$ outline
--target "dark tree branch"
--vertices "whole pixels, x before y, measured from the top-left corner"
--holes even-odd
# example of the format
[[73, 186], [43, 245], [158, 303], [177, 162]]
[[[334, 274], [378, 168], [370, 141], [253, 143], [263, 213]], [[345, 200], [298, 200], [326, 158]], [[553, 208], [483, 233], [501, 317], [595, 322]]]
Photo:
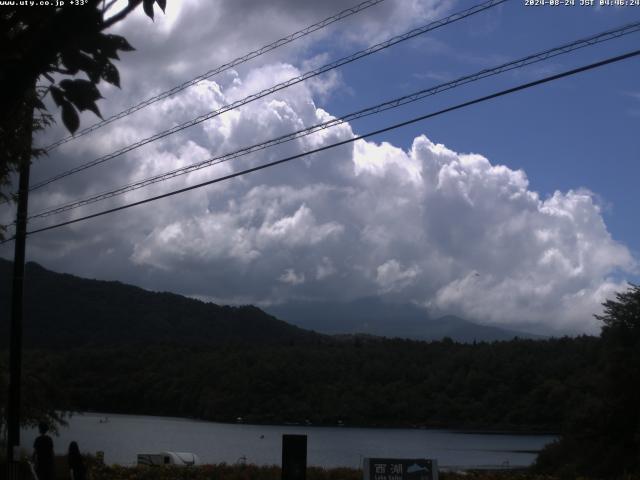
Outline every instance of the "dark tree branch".
[[50, 70], [50, 71], [67, 75], [71, 75], [72, 74], [69, 70], [61, 68], [56, 67], [52, 67]]
[[[119, 0], [111, 0], [106, 6], [103, 6], [103, 14], [107, 13], [117, 2]], [[104, 5], [104, 1], [103, 0], [103, 5]]]
[[104, 21], [102, 28], [103, 31], [123, 19], [137, 7], [143, 0], [135, 0], [131, 2], [130, 1], [129, 5], [116, 14], [112, 16], [108, 19]]

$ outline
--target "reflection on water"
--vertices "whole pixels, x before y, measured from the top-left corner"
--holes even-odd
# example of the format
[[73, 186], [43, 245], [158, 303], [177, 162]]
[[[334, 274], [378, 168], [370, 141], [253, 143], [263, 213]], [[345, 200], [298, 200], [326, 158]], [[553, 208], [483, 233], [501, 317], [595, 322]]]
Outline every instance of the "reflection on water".
[[[378, 429], [335, 427], [274, 426], [216, 423], [176, 418], [106, 414], [76, 414], [69, 421], [69, 426], [61, 429], [59, 437], [53, 439], [57, 454], [65, 453], [70, 441], [77, 440], [83, 452], [104, 451], [106, 462], [127, 465], [135, 464], [136, 453], [151, 453], [163, 451], [195, 452], [204, 463], [235, 463], [245, 457], [247, 463], [262, 465], [281, 464], [281, 434], [308, 434], [308, 465], [328, 467], [360, 467], [363, 457], [436, 458], [441, 467], [486, 468], [527, 466], [535, 460], [535, 452], [555, 438], [547, 435], [508, 435], [461, 433], [446, 430]], [[22, 445], [30, 447], [37, 435], [36, 430], [25, 430], [22, 435]]]

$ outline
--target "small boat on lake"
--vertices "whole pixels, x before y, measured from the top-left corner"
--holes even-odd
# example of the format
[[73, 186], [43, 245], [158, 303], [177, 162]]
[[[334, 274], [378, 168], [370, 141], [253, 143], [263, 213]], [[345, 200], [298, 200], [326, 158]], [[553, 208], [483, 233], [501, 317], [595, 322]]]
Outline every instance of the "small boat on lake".
[[137, 455], [137, 465], [154, 466], [168, 465], [181, 466], [190, 466], [199, 464], [200, 461], [197, 455], [189, 452], [163, 452], [159, 453], [142, 453]]

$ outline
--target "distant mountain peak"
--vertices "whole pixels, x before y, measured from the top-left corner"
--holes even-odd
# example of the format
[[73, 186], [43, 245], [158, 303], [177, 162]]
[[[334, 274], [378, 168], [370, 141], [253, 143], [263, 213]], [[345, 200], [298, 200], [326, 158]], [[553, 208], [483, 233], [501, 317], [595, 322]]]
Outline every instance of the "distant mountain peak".
[[420, 340], [438, 340], [447, 337], [459, 342], [509, 340], [515, 337], [524, 338], [543, 338], [528, 333], [475, 323], [453, 315], [432, 317], [426, 309], [412, 303], [403, 303], [374, 296], [341, 302], [323, 301], [298, 301], [267, 307], [266, 310], [277, 317], [295, 325], [322, 333], [337, 335], [364, 334], [388, 337], [396, 337]]

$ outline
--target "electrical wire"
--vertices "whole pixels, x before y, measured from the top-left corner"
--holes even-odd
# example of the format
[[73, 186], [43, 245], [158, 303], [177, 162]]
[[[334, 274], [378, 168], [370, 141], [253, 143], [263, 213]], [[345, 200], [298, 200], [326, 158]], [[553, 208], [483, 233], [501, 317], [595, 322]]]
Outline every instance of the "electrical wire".
[[67, 136], [45, 147], [45, 151], [50, 151], [65, 143], [85, 135], [157, 102], [180, 92], [202, 81], [283, 46], [341, 20], [378, 4], [386, 0], [368, 0], [344, 10], [332, 16], [253, 51], [208, 71], [192, 79], [143, 101], [73, 134]]
[[144, 187], [238, 158], [255, 152], [299, 138], [351, 121], [405, 105], [450, 89], [515, 69], [530, 65], [584, 48], [640, 31], [640, 22], [636, 22], [567, 43], [561, 46], [549, 49], [472, 74], [400, 97], [318, 124], [228, 153], [210, 158], [206, 160], [157, 175], [79, 200], [68, 203], [31, 215], [28, 219], [44, 218], [127, 193]]
[[[406, 126], [447, 113], [520, 91], [614, 63], [640, 55], [640, 50], [636, 50], [621, 55], [603, 60], [557, 74], [549, 76], [504, 90], [431, 113], [417, 117], [335, 143], [317, 148], [313, 150], [294, 155], [227, 175], [194, 185], [142, 200], [63, 222], [29, 231], [27, 235], [43, 232], [95, 218], [165, 198], [244, 175], [281, 164], [316, 153], [347, 144]], [[2, 244], [16, 238], [11, 238], [0, 242]]]
[[489, 0], [465, 10], [453, 14], [445, 18], [428, 24], [392, 38], [303, 74], [285, 81], [215, 110], [129, 145], [118, 150], [39, 182], [30, 187], [30, 191], [36, 190], [56, 181], [92, 167], [96, 166], [142, 146], [158, 140], [218, 116], [221, 114], [252, 102], [278, 91], [362, 58], [402, 42], [494, 7], [504, 3], [509, 0]]

